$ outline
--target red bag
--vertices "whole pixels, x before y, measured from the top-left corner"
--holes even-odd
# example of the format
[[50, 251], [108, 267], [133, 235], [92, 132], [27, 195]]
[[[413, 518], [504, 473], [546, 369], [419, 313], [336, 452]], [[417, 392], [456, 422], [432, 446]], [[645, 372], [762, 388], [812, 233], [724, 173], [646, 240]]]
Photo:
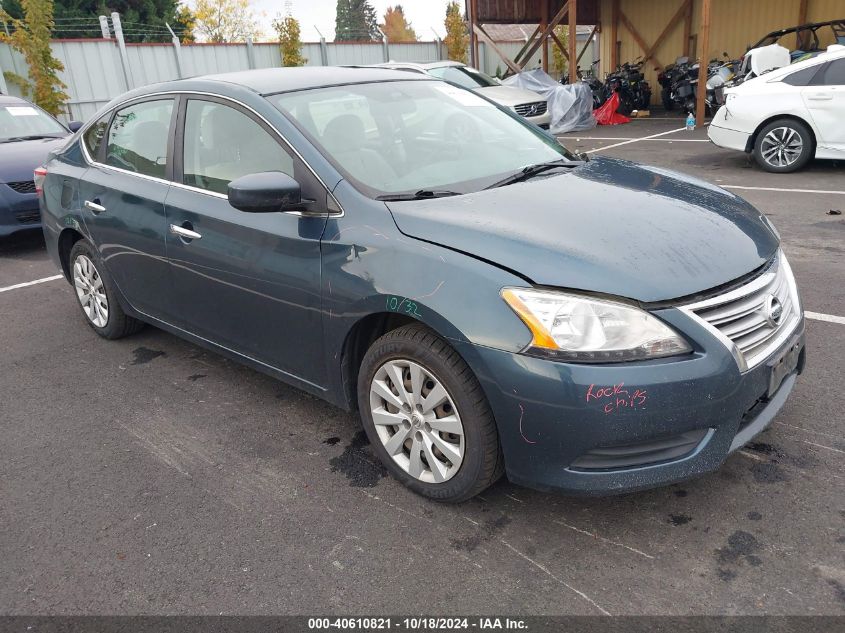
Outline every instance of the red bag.
[[594, 111], [594, 115], [599, 125], [615, 125], [628, 123], [631, 119], [616, 112], [620, 104], [618, 93], [614, 92], [610, 98], [601, 106]]

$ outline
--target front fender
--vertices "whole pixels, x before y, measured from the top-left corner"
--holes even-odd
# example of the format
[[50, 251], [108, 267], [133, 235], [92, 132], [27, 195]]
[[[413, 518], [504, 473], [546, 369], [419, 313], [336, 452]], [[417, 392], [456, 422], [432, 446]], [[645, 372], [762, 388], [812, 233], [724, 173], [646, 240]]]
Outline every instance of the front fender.
[[396, 314], [421, 322], [446, 339], [514, 352], [524, 349], [531, 337], [529, 330], [500, 297], [501, 288], [508, 286], [528, 286], [527, 282], [514, 274], [468, 255], [406, 236], [399, 231], [386, 207], [362, 197], [343, 181], [334, 193], [346, 210], [345, 215], [328, 220], [322, 242], [322, 285], [324, 334], [331, 398], [345, 405], [341, 365], [344, 345], [353, 328], [364, 319], [380, 314]]

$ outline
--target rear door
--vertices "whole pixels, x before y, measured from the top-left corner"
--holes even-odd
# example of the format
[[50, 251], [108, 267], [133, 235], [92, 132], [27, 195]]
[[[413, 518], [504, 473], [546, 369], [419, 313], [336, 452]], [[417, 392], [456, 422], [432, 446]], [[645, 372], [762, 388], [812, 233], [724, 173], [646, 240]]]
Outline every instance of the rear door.
[[164, 298], [169, 294], [169, 270], [165, 257], [165, 235], [167, 226], [164, 213], [164, 201], [169, 188], [171, 143], [176, 111], [174, 98], [153, 97], [136, 101], [115, 111], [101, 141], [97, 145], [92, 165], [85, 173], [79, 184], [79, 196], [84, 222], [107, 268], [121, 292], [132, 307], [147, 315], [169, 321], [173, 318]]
[[[231, 207], [226, 196], [229, 181], [251, 173], [281, 171], [295, 178], [301, 185], [303, 198], [315, 200], [314, 211], [326, 211], [327, 193], [317, 179], [270, 126], [247, 108], [229, 100], [211, 97], [192, 96], [184, 101], [180, 114], [175, 182], [166, 199], [168, 257], [172, 264], [173, 286], [172, 304], [187, 331], [315, 385], [325, 385], [320, 292], [320, 240], [327, 217], [306, 217], [291, 213], [246, 213]], [[185, 229], [197, 237], [186, 237]]]
[[826, 63], [814, 77], [810, 85], [803, 89], [802, 96], [817, 129], [819, 134], [818, 142], [819, 146], [845, 154], [845, 57]]

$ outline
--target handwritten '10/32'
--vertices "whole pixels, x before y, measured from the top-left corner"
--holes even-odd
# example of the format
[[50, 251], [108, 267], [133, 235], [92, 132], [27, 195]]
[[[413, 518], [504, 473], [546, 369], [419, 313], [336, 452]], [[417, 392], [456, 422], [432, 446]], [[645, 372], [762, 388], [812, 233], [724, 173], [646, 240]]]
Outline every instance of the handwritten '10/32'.
[[419, 313], [417, 304], [409, 299], [391, 296], [386, 299], [386, 308], [391, 311], [396, 312], [401, 312], [419, 318], [423, 318]]

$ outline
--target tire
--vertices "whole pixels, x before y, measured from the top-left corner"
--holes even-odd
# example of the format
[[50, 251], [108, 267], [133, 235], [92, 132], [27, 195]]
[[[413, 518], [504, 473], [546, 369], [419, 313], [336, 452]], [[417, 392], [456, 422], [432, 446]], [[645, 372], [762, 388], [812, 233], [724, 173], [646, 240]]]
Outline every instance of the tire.
[[118, 301], [116, 289], [96, 250], [89, 241], [82, 239], [75, 243], [69, 255], [68, 268], [78, 303], [87, 323], [95, 332], [104, 338], [112, 340], [122, 338], [138, 331], [144, 327], [142, 322], [126, 315]]
[[[796, 171], [804, 167], [814, 155], [814, 145], [812, 133], [805, 124], [794, 119], [778, 119], [765, 126], [758, 134], [755, 140], [753, 153], [756, 161], [764, 170], [775, 173], [787, 173]], [[784, 149], [780, 151], [781, 143]]]
[[[412, 324], [391, 331], [374, 342], [365, 355], [360, 368], [357, 387], [359, 408], [364, 429], [376, 453], [393, 476], [414, 492], [436, 501], [457, 503], [475, 496], [495, 482], [504, 472], [504, 464], [494, 418], [480, 384], [467, 364], [447, 342], [424, 326]], [[419, 384], [419, 394], [424, 398], [431, 394], [436, 407], [412, 408], [408, 402], [419, 404], [414, 383]], [[402, 393], [393, 384], [391, 376], [401, 377]], [[390, 400], [383, 396], [385, 388], [393, 395]], [[458, 430], [462, 432], [449, 434], [442, 429]], [[429, 458], [434, 459], [436, 468], [427, 463]], [[416, 380], [411, 380], [411, 371], [415, 371]], [[402, 409], [392, 402], [405, 404]], [[396, 420], [396, 425], [384, 423]], [[429, 419], [438, 429], [429, 425]]]

